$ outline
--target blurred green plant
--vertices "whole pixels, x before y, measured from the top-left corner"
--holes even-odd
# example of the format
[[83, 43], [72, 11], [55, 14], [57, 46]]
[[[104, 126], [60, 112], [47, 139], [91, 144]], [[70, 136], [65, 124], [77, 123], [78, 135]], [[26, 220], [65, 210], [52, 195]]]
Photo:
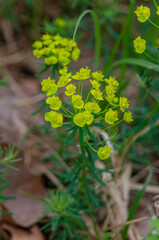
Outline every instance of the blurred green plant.
[[0, 146], [0, 220], [3, 212], [4, 213], [11, 214], [10, 212], [3, 210], [2, 209], [2, 204], [3, 204], [7, 201], [11, 199], [14, 199], [14, 197], [5, 197], [3, 193], [6, 188], [10, 187], [10, 186], [7, 182], [8, 174], [9, 176], [10, 169], [19, 170], [13, 166], [14, 163], [20, 160], [19, 156], [18, 158], [19, 151], [14, 148], [16, 147], [9, 145], [7, 146]]
[[159, 218], [157, 216], [153, 216], [150, 220], [150, 227], [153, 229], [152, 232], [148, 233], [146, 237], [147, 238], [142, 239], [145, 240], [159, 240]]
[[61, 239], [72, 239], [76, 239], [81, 240], [83, 239], [82, 235], [79, 230], [80, 228], [83, 233], [87, 239], [90, 239], [87, 228], [82, 218], [82, 215], [80, 199], [76, 200], [66, 191], [63, 188], [62, 190], [54, 192], [53, 190], [49, 190], [44, 202], [43, 201], [44, 211], [44, 216], [48, 216], [48, 219], [41, 221], [44, 225], [41, 229], [41, 230], [45, 230], [46, 233], [49, 233], [49, 238], [55, 237], [60, 240]]

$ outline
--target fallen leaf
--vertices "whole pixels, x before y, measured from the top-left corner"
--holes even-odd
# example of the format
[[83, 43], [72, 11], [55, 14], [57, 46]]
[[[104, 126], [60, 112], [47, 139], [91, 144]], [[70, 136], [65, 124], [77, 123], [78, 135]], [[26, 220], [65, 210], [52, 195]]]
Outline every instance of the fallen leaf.
[[38, 218], [42, 216], [43, 214], [43, 207], [41, 203], [36, 199], [32, 197], [27, 196], [21, 193], [20, 191], [28, 192], [29, 193], [37, 196], [41, 198], [45, 198], [46, 192], [46, 190], [43, 184], [42, 179], [40, 175], [35, 175], [31, 174], [29, 170], [24, 166], [23, 161], [17, 162], [14, 166], [19, 169], [19, 171], [11, 170], [10, 175], [9, 173], [8, 183], [12, 186], [4, 191], [4, 196], [12, 196], [16, 198], [15, 200], [10, 200], [6, 202], [5, 201], [5, 206], [8, 210], [9, 211], [13, 213], [12, 217], [15, 222], [19, 225], [24, 227], [28, 227], [36, 223]]
[[[2, 225], [2, 231], [4, 236], [6, 235], [5, 232], [8, 232], [10, 236], [11, 234], [10, 240], [45, 240], [44, 236], [41, 232], [38, 226], [36, 225], [35, 225], [28, 230], [29, 231], [21, 229], [5, 223], [5, 224]], [[5, 240], [7, 240], [6, 238]]]

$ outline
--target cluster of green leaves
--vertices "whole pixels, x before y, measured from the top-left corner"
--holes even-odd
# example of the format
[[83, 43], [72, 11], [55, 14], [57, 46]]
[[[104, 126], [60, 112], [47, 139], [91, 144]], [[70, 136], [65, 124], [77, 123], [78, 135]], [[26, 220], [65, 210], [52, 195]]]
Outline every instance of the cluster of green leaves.
[[159, 240], [159, 218], [157, 216], [153, 216], [150, 220], [150, 227], [153, 229], [152, 232], [148, 233], [146, 237], [147, 238], [142, 239], [145, 240]]
[[19, 151], [15, 150], [15, 147], [10, 145], [8, 146], [0, 146], [0, 216], [3, 212], [7, 213], [11, 213], [7, 211], [7, 212], [1, 209], [1, 205], [6, 201], [11, 199], [15, 199], [12, 197], [5, 197], [3, 193], [6, 188], [10, 187], [11, 186], [7, 183], [7, 179], [9, 174], [10, 169], [19, 170], [13, 166], [14, 163], [20, 160], [20, 158], [18, 158], [18, 155]]

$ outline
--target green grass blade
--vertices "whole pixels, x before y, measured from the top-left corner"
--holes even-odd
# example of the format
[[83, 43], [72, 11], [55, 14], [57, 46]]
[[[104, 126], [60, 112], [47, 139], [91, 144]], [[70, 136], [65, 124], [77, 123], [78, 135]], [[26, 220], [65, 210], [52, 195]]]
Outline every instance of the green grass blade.
[[[131, 33], [133, 28], [132, 28], [134, 12], [135, 2], [137, 1], [133, 0], [129, 0], [130, 4], [129, 11], [127, 18], [127, 33], [126, 33], [124, 38], [123, 39], [123, 47], [122, 58], [127, 58], [128, 56], [130, 46], [131, 38]], [[121, 69], [121, 74], [120, 76], [119, 83], [123, 80], [125, 75], [126, 69], [126, 64], [122, 64]]]
[[21, 190], [22, 191], [18, 191], [21, 193], [25, 195], [33, 198], [38, 200], [42, 202], [46, 202], [45, 199], [44, 199], [32, 194]]
[[[127, 220], [128, 221], [132, 220], [139, 204], [141, 199], [142, 199], [143, 196], [146, 189], [146, 188], [150, 182], [152, 177], [152, 170], [150, 167], [150, 171], [145, 183], [142, 189], [138, 192], [136, 197], [130, 209], [129, 214]], [[126, 225], [123, 230], [122, 235], [122, 240], [126, 240], [127, 233], [129, 228], [129, 225]]]
[[99, 66], [100, 61], [101, 49], [101, 35], [100, 26], [97, 14], [92, 10], [85, 10], [79, 17], [76, 24], [73, 36], [73, 42], [75, 39], [75, 37], [79, 26], [82, 19], [86, 14], [90, 13], [92, 16], [94, 22], [95, 34], [95, 40], [96, 44], [95, 49], [95, 69], [97, 70]]
[[149, 61], [137, 59], [138, 58], [126, 58], [121, 60], [120, 60], [113, 64], [111, 68], [110, 67], [110, 71], [112, 71], [122, 64], [128, 64], [141, 67], [146, 68], [150, 70], [155, 70], [153, 71], [159, 72], [159, 65], [154, 63], [149, 62]]

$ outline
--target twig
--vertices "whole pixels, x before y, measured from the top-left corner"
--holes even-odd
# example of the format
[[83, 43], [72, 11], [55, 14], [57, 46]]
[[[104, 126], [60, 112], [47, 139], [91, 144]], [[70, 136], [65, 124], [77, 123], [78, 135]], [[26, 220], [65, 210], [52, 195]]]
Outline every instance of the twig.
[[[137, 133], [130, 141], [126, 146], [123, 151], [121, 157], [119, 159], [117, 167], [119, 168], [121, 167], [126, 154], [131, 146], [139, 137], [143, 135], [150, 130], [150, 128], [152, 127], [148, 126], [146, 127]], [[158, 119], [155, 124], [154, 127], [158, 125], [159, 123], [159, 119]]]

